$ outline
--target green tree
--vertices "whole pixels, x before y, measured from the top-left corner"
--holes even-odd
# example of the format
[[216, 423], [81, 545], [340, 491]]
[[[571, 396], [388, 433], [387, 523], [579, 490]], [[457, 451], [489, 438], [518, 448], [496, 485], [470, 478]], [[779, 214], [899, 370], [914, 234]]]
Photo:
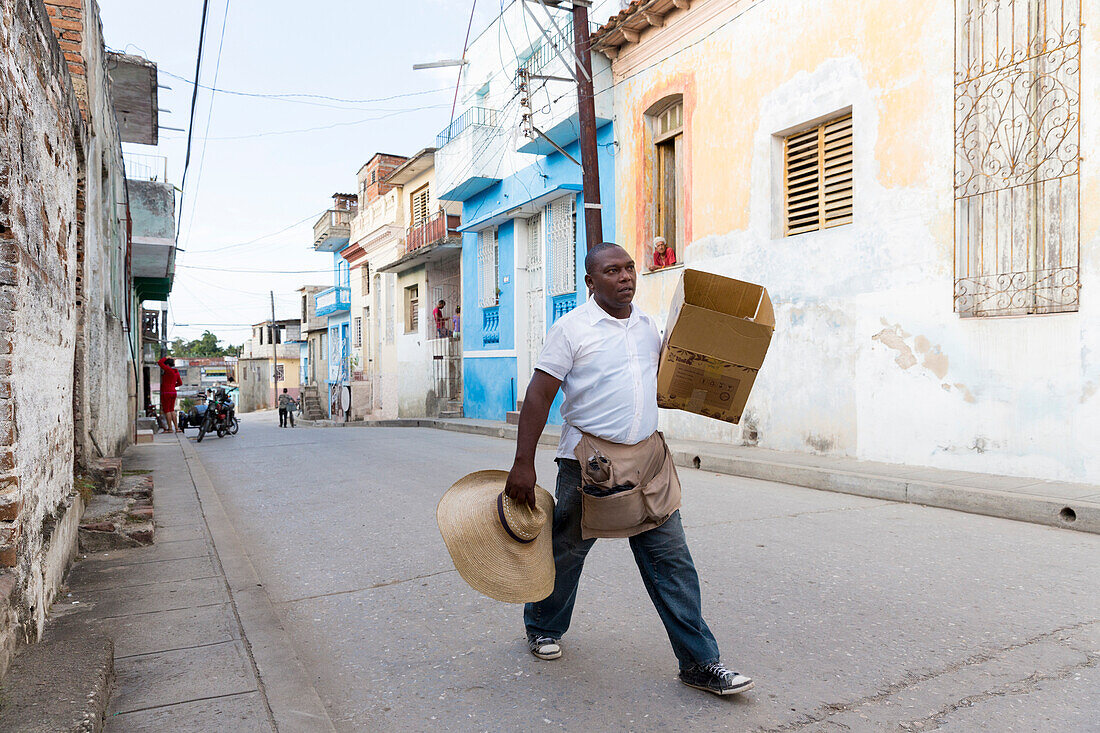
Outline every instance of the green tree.
[[180, 338], [173, 340], [171, 347], [172, 356], [184, 358], [195, 358], [218, 357], [237, 354], [238, 347], [229, 346], [225, 348], [219, 347], [219, 339], [207, 329], [199, 339], [195, 339], [187, 342]]

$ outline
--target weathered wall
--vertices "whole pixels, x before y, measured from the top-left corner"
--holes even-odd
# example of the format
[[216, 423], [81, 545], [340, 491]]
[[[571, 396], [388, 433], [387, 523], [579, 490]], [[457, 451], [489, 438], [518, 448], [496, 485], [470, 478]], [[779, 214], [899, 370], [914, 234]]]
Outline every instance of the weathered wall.
[[[617, 235], [641, 260], [648, 222], [648, 153], [644, 144], [644, 110], [669, 93], [685, 95], [685, 195], [690, 234], [681, 263], [768, 286], [776, 306], [777, 332], [740, 427], [678, 412], [664, 413], [661, 426], [676, 437], [751, 443], [782, 450], [822, 452], [883, 461], [1100, 482], [1100, 457], [1090, 442], [1100, 428], [1097, 391], [1100, 379], [1100, 301], [1089, 295], [1100, 272], [1100, 184], [1096, 163], [1086, 156], [1081, 166], [1080, 235], [1082, 299], [1079, 313], [1016, 318], [964, 319], [953, 313], [954, 3], [948, 0], [917, 4], [804, 0], [712, 0], [694, 3], [622, 50], [615, 62], [616, 92], [617, 180], [633, 183], [617, 188]], [[782, 211], [781, 132], [851, 107], [855, 133], [855, 217], [852, 225], [786, 238], [777, 224]], [[1100, 30], [1086, 24], [1081, 45], [1081, 150], [1092, 150], [1100, 136]], [[679, 270], [640, 276], [638, 303], [663, 318]], [[1082, 17], [1097, 17], [1100, 1], [1084, 0]]]
[[0, 4], [0, 160], [0, 338], [4, 355], [0, 362], [0, 532], [0, 564], [15, 567], [22, 598], [20, 616], [29, 637], [38, 635], [54, 589], [47, 581], [46, 554], [69, 556], [58, 547], [50, 554], [50, 536], [56, 528], [70, 525], [71, 513], [79, 514], [81, 504], [73, 489], [73, 376], [77, 323], [75, 280], [79, 211], [77, 206], [82, 147], [82, 124], [67, 66], [41, 1], [7, 0]]
[[119, 133], [111, 99], [98, 8], [94, 0], [84, 0], [79, 10], [73, 0], [48, 0], [52, 20], [64, 50], [78, 44], [85, 71], [77, 95], [85, 114], [86, 128], [82, 229], [84, 234], [78, 245], [78, 271], [77, 282], [78, 329], [74, 403], [74, 427], [78, 463], [103, 454], [117, 457], [128, 444], [136, 405], [130, 397], [135, 393], [136, 381], [127, 335], [130, 292], [127, 262], [126, 181]]

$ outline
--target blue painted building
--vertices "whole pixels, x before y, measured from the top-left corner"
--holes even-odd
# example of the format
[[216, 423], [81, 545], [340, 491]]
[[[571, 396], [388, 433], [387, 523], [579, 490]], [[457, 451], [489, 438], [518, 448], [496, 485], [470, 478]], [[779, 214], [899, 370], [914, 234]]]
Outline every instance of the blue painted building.
[[[527, 16], [522, 3], [512, 3], [470, 46], [460, 82], [465, 111], [437, 136], [435, 168], [440, 199], [462, 203], [462, 336], [463, 412], [466, 417], [503, 421], [522, 399], [549, 326], [586, 296], [583, 268], [585, 232], [576, 90], [570, 80], [573, 36], [570, 12], [543, 6], [538, 12], [552, 15], [542, 21], [546, 34]], [[604, 239], [614, 238], [614, 149], [610, 69], [607, 58], [594, 53], [592, 60]], [[592, 22], [606, 22], [612, 3], [593, 8]], [[561, 422], [556, 404], [550, 421]]]
[[[585, 297], [583, 261], [586, 247], [583, 198], [580, 167], [560, 153], [555, 152], [463, 201], [463, 335], [464, 415], [473, 418], [503, 420], [523, 397], [547, 328]], [[598, 130], [604, 239], [614, 239], [614, 207], [613, 126], [607, 123]], [[579, 159], [576, 140], [565, 150]], [[550, 421], [560, 423], [561, 419], [555, 404]]]
[[[350, 275], [349, 262], [339, 254], [349, 245], [351, 219], [357, 209], [357, 196], [353, 194], [333, 194], [334, 207], [325, 212], [314, 225], [314, 251], [333, 253], [333, 286], [313, 295], [315, 316], [327, 318], [327, 338], [322, 340], [325, 345], [328, 369], [325, 384], [327, 391], [321, 401], [327, 405], [328, 417], [343, 417], [341, 406], [342, 391], [350, 388]], [[345, 404], [350, 405], [350, 398]]]

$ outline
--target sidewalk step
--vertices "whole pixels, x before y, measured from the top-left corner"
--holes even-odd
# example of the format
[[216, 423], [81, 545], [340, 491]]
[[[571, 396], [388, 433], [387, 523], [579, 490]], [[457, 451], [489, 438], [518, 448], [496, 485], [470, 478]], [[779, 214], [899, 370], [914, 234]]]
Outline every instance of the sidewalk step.
[[52, 733], [62, 731], [78, 731], [82, 733], [97, 733], [103, 729], [113, 670], [113, 643], [107, 636], [68, 629], [52, 637], [49, 633], [41, 642], [25, 647], [13, 662], [0, 686], [0, 730], [33, 733]]

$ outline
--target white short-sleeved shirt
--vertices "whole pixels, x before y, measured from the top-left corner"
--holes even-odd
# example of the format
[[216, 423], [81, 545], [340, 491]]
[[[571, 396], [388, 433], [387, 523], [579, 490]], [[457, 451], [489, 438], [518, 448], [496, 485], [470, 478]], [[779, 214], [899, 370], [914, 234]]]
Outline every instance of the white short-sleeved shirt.
[[616, 443], [633, 445], [649, 437], [657, 428], [656, 376], [662, 338], [653, 320], [633, 304], [629, 319], [617, 319], [606, 312], [590, 297], [585, 303], [559, 319], [547, 333], [543, 349], [535, 368], [561, 380], [564, 399], [561, 412], [565, 421], [556, 456], [572, 459], [582, 431]]

